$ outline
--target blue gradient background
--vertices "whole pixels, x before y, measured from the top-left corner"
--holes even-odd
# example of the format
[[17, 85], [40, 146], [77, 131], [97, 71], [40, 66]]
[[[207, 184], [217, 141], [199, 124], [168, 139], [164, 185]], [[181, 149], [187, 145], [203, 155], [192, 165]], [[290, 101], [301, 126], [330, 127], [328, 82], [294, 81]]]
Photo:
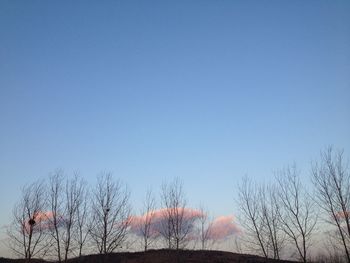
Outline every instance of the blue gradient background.
[[342, 1], [108, 1], [26, 1], [0, 0], [0, 175], [1, 179], [0, 226], [8, 223], [13, 205], [19, 196], [21, 186], [38, 178], [43, 178], [58, 167], [69, 173], [77, 170], [89, 183], [94, 183], [96, 175], [102, 171], [110, 171], [129, 185], [135, 210], [139, 208], [147, 187], [152, 185], [157, 193], [161, 183], [177, 176], [183, 179], [189, 203], [194, 206], [203, 203], [216, 215], [235, 214], [235, 186], [242, 175], [247, 174], [259, 180], [269, 180], [273, 175], [273, 171], [295, 161], [306, 177], [309, 173], [311, 161], [318, 158], [319, 151], [331, 144], [338, 148], [344, 148], [349, 157], [350, 146], [350, 1]]

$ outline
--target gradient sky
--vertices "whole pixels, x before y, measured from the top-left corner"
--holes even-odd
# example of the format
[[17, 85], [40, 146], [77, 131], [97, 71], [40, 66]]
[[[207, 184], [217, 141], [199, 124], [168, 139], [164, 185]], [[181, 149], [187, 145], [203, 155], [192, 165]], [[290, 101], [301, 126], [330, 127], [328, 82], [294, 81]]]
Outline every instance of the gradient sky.
[[0, 226], [7, 223], [23, 184], [46, 176], [57, 168], [62, 168], [68, 173], [77, 171], [92, 184], [100, 171], [110, 171], [129, 185], [135, 210], [139, 207], [147, 187], [152, 185], [157, 193], [161, 183], [177, 176], [183, 179], [189, 203], [194, 206], [203, 203], [216, 215], [235, 214], [235, 185], [245, 173], [262, 181], [273, 177], [273, 171], [295, 161], [304, 174], [308, 176], [311, 161], [318, 158], [320, 150], [331, 144], [338, 148], [343, 148], [349, 157], [350, 149], [350, 1], [309, 0], [281, 1], [101, 1], [26, 1], [0, 0], [0, 175], [1, 179], [0, 206]]

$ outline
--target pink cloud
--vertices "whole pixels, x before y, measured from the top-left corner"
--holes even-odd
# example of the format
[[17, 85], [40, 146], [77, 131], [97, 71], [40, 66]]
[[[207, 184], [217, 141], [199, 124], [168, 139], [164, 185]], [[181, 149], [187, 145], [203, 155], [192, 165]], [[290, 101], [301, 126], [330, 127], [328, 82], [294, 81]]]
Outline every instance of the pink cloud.
[[52, 219], [54, 214], [53, 213], [52, 211], [48, 211], [44, 212], [38, 212], [35, 216], [36, 220], [43, 221], [47, 220]]
[[[46, 212], [39, 211], [41, 212], [37, 212], [30, 218], [26, 219], [24, 223], [24, 227], [27, 232], [29, 232], [30, 228], [30, 225], [33, 224], [33, 229], [34, 231], [38, 231], [40, 229], [44, 230], [48, 230], [52, 228], [52, 224], [51, 219], [52, 219], [54, 214], [53, 213], [52, 211], [44, 211]], [[64, 221], [63, 217], [60, 217], [58, 218], [59, 222], [60, 227]]]
[[335, 216], [339, 219], [344, 219], [349, 217], [350, 216], [350, 212], [348, 211], [342, 212], [344, 211], [341, 211], [335, 214]]
[[[151, 236], [156, 237], [159, 233], [162, 226], [166, 219], [168, 214], [172, 213], [171, 209], [163, 208], [154, 211], [150, 213], [139, 216], [132, 216], [131, 219], [130, 230], [137, 235], [141, 235], [142, 234], [140, 229], [150, 217], [152, 217], [150, 229]], [[195, 209], [187, 208], [178, 208], [176, 212], [183, 215], [184, 222], [189, 224], [193, 224], [196, 219], [203, 215], [201, 211]]]
[[[152, 218], [150, 229], [150, 235], [153, 237], [157, 237], [162, 227], [165, 222], [167, 215], [170, 211], [166, 208], [162, 208], [154, 211], [150, 214], [145, 214], [138, 216], [133, 216], [129, 219], [131, 219], [130, 229], [134, 234], [138, 235], [142, 235], [141, 228], [149, 217], [153, 217]], [[233, 214], [228, 216], [221, 216], [214, 219], [209, 228], [209, 239], [214, 240], [221, 240], [226, 238], [232, 235], [237, 234], [241, 232], [239, 228], [235, 222]], [[183, 213], [184, 218], [186, 223], [190, 224], [190, 227], [194, 227], [197, 219], [204, 215], [200, 210], [189, 208], [179, 208], [178, 213]], [[192, 240], [198, 238], [198, 233], [192, 233], [188, 238]]]
[[226, 238], [231, 235], [235, 234], [240, 233], [240, 230], [234, 221], [234, 216], [230, 215], [231, 216], [221, 216], [216, 218], [212, 223], [210, 227], [209, 232], [210, 239], [215, 240], [225, 239]]

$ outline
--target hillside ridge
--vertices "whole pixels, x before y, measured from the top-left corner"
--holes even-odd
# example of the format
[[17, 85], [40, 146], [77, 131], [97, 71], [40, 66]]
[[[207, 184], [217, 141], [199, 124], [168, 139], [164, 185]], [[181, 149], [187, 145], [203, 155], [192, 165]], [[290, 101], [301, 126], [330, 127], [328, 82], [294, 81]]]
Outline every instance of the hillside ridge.
[[[120, 252], [103, 255], [104, 254], [92, 254], [83, 256], [79, 258], [73, 258], [68, 260], [69, 263], [168, 263], [230, 263], [291, 263], [296, 261], [277, 260], [271, 259], [266, 259], [262, 257], [254, 255], [234, 253], [225, 251], [211, 250], [178, 250], [160, 249], [158, 250], [149, 250], [145, 252]], [[25, 259], [18, 259], [0, 258], [0, 263], [25, 263]], [[31, 263], [51, 263], [57, 261], [49, 261], [37, 259], [32, 259]]]

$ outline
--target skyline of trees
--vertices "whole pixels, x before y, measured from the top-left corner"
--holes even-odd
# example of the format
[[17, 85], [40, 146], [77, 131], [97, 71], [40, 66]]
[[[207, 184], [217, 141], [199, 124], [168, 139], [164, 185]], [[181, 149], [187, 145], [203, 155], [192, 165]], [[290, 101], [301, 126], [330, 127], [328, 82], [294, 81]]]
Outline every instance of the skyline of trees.
[[[201, 206], [195, 209], [188, 205], [182, 182], [179, 178], [161, 184], [158, 203], [152, 190], [148, 188], [139, 217], [134, 215], [130, 201], [130, 192], [127, 186], [118, 179], [114, 179], [111, 173], [104, 173], [98, 176], [96, 185], [90, 186], [76, 173], [69, 177], [61, 170], [57, 170], [46, 180], [38, 181], [23, 187], [21, 197], [13, 211], [13, 223], [7, 228], [8, 244], [15, 256], [25, 258], [28, 262], [34, 257], [55, 259], [66, 262], [70, 258], [94, 252], [106, 254], [122, 250], [129, 250], [139, 247], [146, 252], [149, 248], [190, 249], [211, 249], [213, 245], [225, 237], [216, 234], [225, 229], [225, 225], [220, 229], [209, 216], [209, 212]], [[312, 164], [311, 182], [313, 188], [308, 188], [302, 183], [300, 172], [295, 164], [276, 171], [274, 182], [266, 183], [257, 182], [246, 176], [242, 179], [237, 188], [238, 222], [240, 230], [234, 229], [235, 246], [239, 248], [239, 252], [258, 254], [268, 258], [281, 259], [292, 258], [306, 263], [316, 258], [316, 248], [326, 245], [329, 250], [322, 258], [344, 258], [343, 262], [350, 263], [349, 251], [350, 245], [350, 177], [348, 164], [344, 158], [343, 151], [335, 151], [330, 147], [321, 153], [320, 161]], [[330, 237], [327, 244], [322, 244], [319, 239], [320, 233]]]

